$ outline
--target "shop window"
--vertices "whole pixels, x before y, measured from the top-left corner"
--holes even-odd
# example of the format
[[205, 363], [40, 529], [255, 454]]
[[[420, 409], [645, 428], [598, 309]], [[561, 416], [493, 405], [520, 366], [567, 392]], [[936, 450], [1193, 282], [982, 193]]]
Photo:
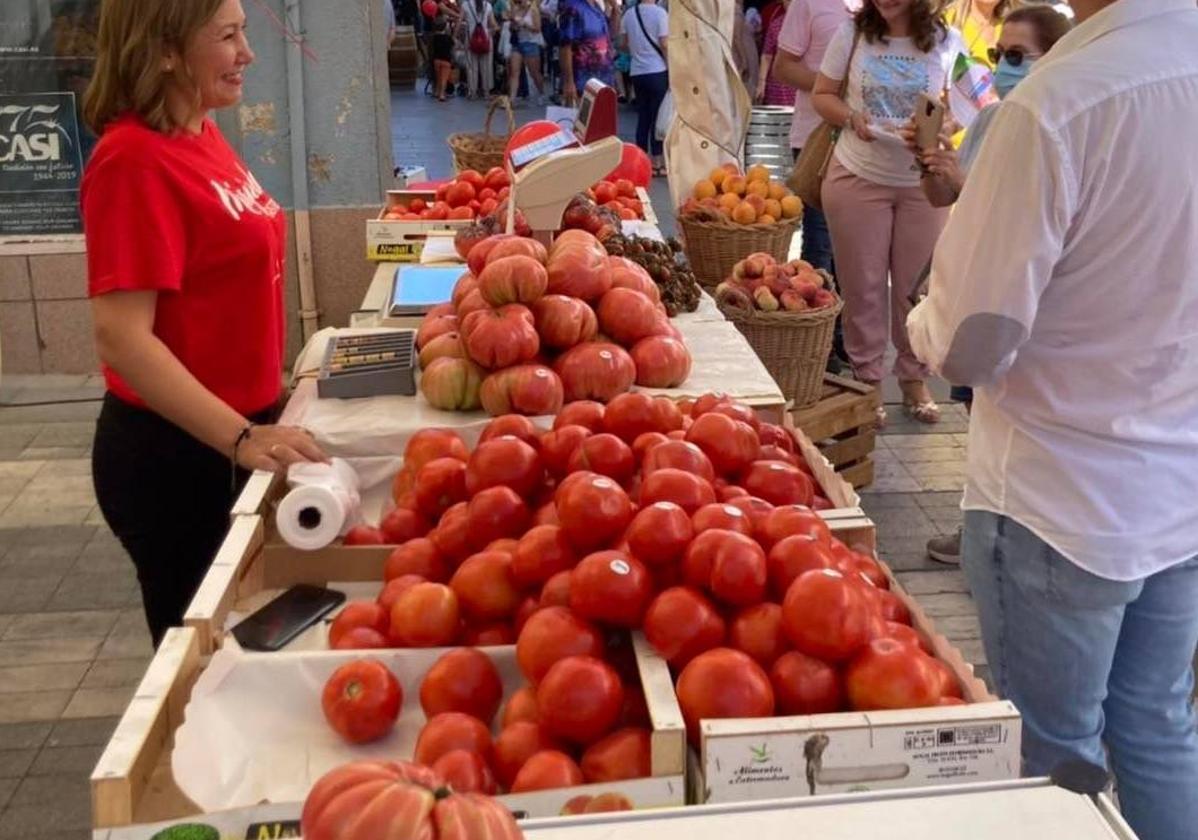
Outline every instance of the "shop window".
[[0, 238], [14, 239], [79, 234], [78, 190], [83, 167], [96, 140], [81, 120], [82, 97], [94, 66], [96, 28], [101, 0], [3, 0], [0, 4]]

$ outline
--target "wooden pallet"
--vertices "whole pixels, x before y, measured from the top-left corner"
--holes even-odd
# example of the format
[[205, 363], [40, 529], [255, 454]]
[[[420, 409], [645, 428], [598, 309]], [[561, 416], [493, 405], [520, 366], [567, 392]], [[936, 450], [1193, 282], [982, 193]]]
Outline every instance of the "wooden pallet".
[[821, 400], [812, 407], [792, 412], [794, 424], [806, 434], [846, 481], [855, 488], [865, 487], [872, 482], [874, 475], [872, 453], [876, 444], [876, 409], [880, 402], [880, 395], [876, 389], [856, 381], [829, 374], [825, 376]]

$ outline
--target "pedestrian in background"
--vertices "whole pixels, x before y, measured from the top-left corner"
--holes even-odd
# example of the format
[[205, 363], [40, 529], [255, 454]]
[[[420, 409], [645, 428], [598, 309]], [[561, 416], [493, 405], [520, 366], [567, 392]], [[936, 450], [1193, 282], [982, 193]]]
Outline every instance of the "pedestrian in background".
[[[765, 105], [793, 107], [795, 100], [796, 88], [777, 76], [773, 70], [778, 49], [778, 41], [785, 14], [773, 14], [764, 36], [756, 90], [754, 99], [756, 103]], [[783, 0], [779, 5], [785, 8], [793, 0]]]
[[514, 104], [517, 97], [517, 92], [525, 67], [537, 92], [537, 104], [543, 107], [547, 103], [542, 72], [542, 59], [545, 43], [542, 33], [542, 21], [540, 5], [536, 0], [513, 0], [509, 10], [513, 43], [509, 63], [509, 97]]
[[[822, 203], [832, 238], [838, 281], [845, 303], [843, 318], [845, 347], [855, 375], [864, 383], [879, 386], [889, 337], [897, 352], [894, 371], [902, 391], [904, 412], [921, 423], [937, 423], [941, 413], [926, 384], [928, 370], [913, 354], [905, 326], [910, 299], [948, 214], [930, 204], [919, 187], [919, 167], [902, 139], [900, 128], [914, 115], [921, 93], [938, 100], [945, 94], [956, 57], [965, 49], [958, 33], [945, 25], [936, 0], [868, 0], [849, 23], [842, 26], [829, 45], [812, 92], [816, 112], [834, 126], [842, 128], [822, 189]], [[885, 423], [885, 409], [878, 408], [878, 423]], [[844, 98], [840, 95], [841, 83], [847, 78]]]
[[[837, 31], [850, 20], [850, 11], [843, 0], [791, 0], [786, 10], [778, 37], [778, 49], [772, 70], [779, 80], [795, 88], [794, 111], [790, 131], [790, 144], [796, 160], [807, 139], [823, 120], [813, 107], [811, 92], [828, 45]], [[802, 259], [835, 275], [831, 239], [823, 212], [818, 208], [804, 207], [802, 218]]]
[[559, 0], [559, 55], [562, 77], [562, 103], [568, 106], [577, 105], [580, 94], [592, 77], [609, 86], [615, 87], [613, 31], [619, 31], [619, 0]]
[[1198, 135], [1198, 13], [1194, 0], [1072, 0], [1077, 24], [1000, 104], [936, 251], [927, 297], [910, 317], [911, 342], [918, 355], [951, 382], [975, 386], [969, 436], [962, 563], [979, 615], [988, 660], [999, 694], [1014, 703], [1022, 716], [1024, 773], [1045, 776], [1064, 760], [1080, 760], [1113, 768], [1121, 811], [1138, 837], [1148, 840], [1193, 840], [1198, 822], [1198, 722], [1192, 700], [1198, 615], [1198, 344], [1194, 327], [1198, 308], [1198, 155], [1178, 154], [1179, 142]]
[[466, 69], [468, 96], [471, 100], [485, 98], [490, 92], [493, 86], [493, 71], [495, 40], [499, 30], [490, 0], [464, 0], [463, 11], [463, 25], [467, 40]]
[[182, 625], [183, 616], [228, 529], [230, 509], [251, 469], [282, 470], [292, 463], [325, 458], [307, 432], [273, 423], [282, 396], [286, 216], [223, 137], [209, 112], [241, 102], [244, 74], [255, 57], [246, 38], [245, 17], [239, 0], [199, 0], [165, 4], [157, 0], [105, 0], [100, 11], [94, 75], [84, 97], [84, 117], [100, 139], [85, 171], [80, 196], [95, 340], [107, 387], [96, 428], [91, 468], [100, 511], [136, 566], [147, 623], [156, 647], [169, 627]]
[[656, 4], [656, 0], [642, 0], [625, 12], [622, 21], [623, 40], [630, 55], [630, 68], [638, 114], [635, 143], [651, 157], [655, 175], [665, 175], [662, 142], [656, 138], [657, 116], [665, 96], [669, 89], [667, 47], [669, 26], [667, 13]]

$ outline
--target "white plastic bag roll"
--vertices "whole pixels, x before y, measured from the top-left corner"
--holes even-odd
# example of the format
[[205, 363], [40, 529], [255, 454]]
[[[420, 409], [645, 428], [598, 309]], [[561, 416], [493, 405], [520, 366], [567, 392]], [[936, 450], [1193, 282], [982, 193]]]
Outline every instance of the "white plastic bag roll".
[[361, 499], [359, 478], [353, 468], [343, 459], [335, 458], [329, 463], [305, 463], [292, 465], [288, 472], [288, 482], [292, 488], [279, 504], [276, 514], [276, 522], [279, 533], [287, 544], [302, 550], [315, 550], [325, 547], [348, 530], [361, 519]]

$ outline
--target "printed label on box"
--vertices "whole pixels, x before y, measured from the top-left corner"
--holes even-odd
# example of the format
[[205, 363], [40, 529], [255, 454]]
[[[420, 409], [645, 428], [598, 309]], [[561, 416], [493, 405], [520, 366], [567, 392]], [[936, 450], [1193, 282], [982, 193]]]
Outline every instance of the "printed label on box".
[[705, 788], [708, 802], [729, 802], [864, 791], [935, 784], [987, 781], [1017, 778], [1020, 772], [1020, 723], [1018, 718], [968, 722], [966, 721], [924, 725], [843, 727], [824, 730], [813, 728], [752, 734], [707, 735], [704, 749]]

